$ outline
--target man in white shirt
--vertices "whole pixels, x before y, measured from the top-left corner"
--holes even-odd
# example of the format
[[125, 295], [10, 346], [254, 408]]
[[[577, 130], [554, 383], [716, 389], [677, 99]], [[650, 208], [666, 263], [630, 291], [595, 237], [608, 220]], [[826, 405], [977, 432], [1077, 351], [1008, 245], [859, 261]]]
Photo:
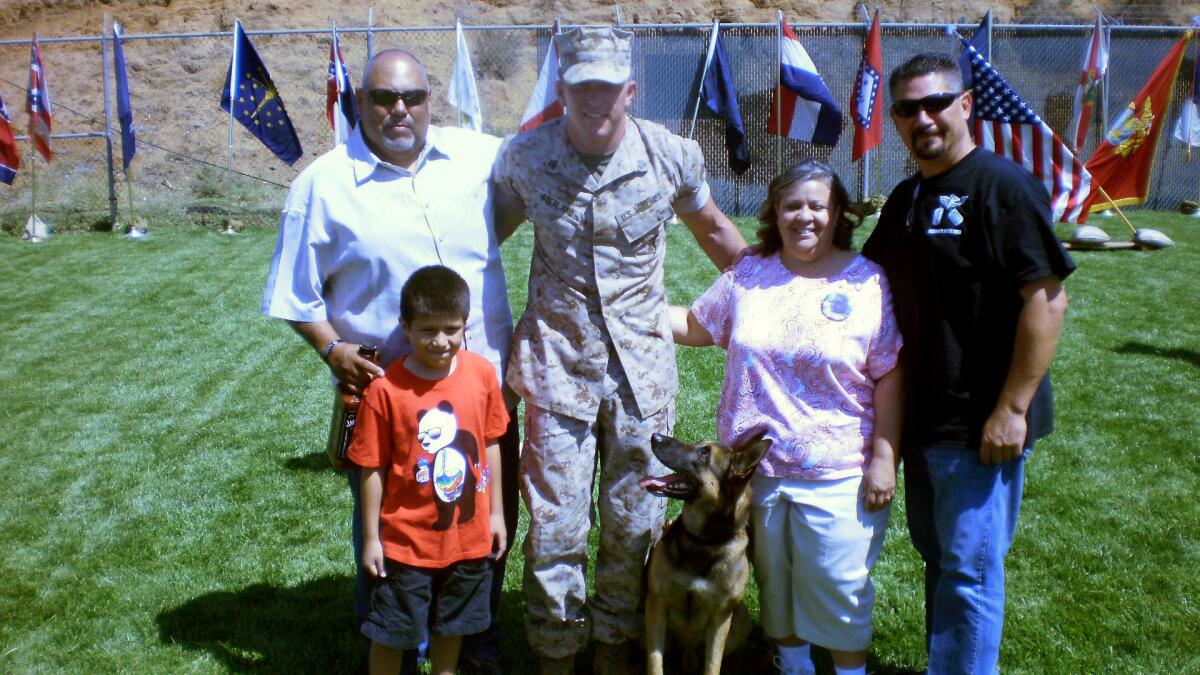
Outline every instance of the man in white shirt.
[[[400, 290], [411, 273], [429, 264], [446, 264], [466, 279], [472, 295], [464, 347], [489, 358], [501, 382], [512, 334], [512, 321], [493, 219], [489, 177], [500, 140], [477, 132], [430, 126], [430, 88], [424, 66], [408, 52], [388, 49], [370, 60], [357, 96], [362, 118], [349, 140], [316, 160], [293, 181], [285, 204], [262, 303], [262, 313], [287, 321], [323, 358], [335, 380], [361, 390], [391, 362], [412, 349], [398, 322]], [[519, 446], [514, 415], [501, 447], [504, 460], [504, 499], [509, 532], [516, 532], [516, 461]], [[356, 618], [360, 621], [366, 610], [366, 586], [360, 561], [362, 524], [358, 498], [359, 470], [347, 471], [354, 502], [354, 552], [359, 575], [356, 591]], [[498, 653], [494, 618], [490, 637], [464, 646], [464, 661], [477, 649], [481, 658], [494, 663]], [[377, 365], [356, 355], [360, 343], [373, 343], [380, 349], [381, 363]], [[494, 574], [493, 617], [503, 578], [503, 559]], [[516, 397], [506, 391], [511, 411]]]

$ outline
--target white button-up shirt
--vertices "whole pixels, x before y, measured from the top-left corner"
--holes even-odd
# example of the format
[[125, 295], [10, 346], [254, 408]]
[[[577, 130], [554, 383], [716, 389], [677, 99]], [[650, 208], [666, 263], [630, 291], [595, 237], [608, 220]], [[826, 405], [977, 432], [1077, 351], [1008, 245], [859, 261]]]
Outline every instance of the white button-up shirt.
[[290, 321], [310, 322], [329, 321], [341, 339], [355, 343], [372, 342], [380, 348], [383, 366], [412, 350], [399, 322], [401, 288], [411, 273], [424, 266], [441, 263], [455, 270], [467, 281], [472, 297], [464, 347], [484, 356], [495, 366], [501, 382], [511, 340], [512, 320], [497, 241], [493, 231], [493, 208], [489, 177], [500, 139], [463, 129], [430, 127], [424, 148], [413, 171], [382, 161], [371, 152], [358, 129], [346, 143], [318, 158], [293, 181], [282, 213], [276, 249], [268, 273], [261, 313]]

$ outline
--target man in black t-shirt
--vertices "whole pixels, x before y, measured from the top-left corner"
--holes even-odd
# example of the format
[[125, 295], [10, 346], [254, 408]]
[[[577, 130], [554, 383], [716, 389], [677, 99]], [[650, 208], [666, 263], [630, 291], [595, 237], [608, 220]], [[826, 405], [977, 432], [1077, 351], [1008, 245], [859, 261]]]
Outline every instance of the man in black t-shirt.
[[922, 53], [899, 67], [890, 76], [893, 121], [921, 171], [893, 189], [863, 253], [886, 268], [905, 345], [901, 357], [906, 375], [906, 409], [902, 446], [905, 468], [906, 509], [911, 539], [926, 563], [925, 594], [929, 673], [994, 673], [997, 667], [1004, 612], [1004, 560], [1014, 534], [1021, 501], [1025, 458], [1036, 440], [1052, 429], [1052, 395], [1048, 373], [1068, 300], [1061, 282], [1075, 267], [1052, 230], [1048, 192], [1024, 167], [975, 145], [969, 130], [972, 94], [964, 90], [956, 61]]

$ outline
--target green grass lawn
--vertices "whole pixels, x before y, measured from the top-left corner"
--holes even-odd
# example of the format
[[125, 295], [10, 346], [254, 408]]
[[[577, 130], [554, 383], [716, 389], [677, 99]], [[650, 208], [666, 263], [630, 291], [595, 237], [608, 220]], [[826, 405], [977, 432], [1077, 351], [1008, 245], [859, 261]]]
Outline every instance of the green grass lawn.
[[[361, 666], [366, 646], [350, 632], [352, 575], [347, 489], [322, 454], [329, 394], [324, 365], [286, 326], [257, 313], [275, 231], [253, 227], [239, 237], [222, 237], [207, 229], [171, 226], [138, 244], [97, 232], [61, 235], [37, 246], [0, 236], [5, 273], [0, 280], [0, 473], [0, 672], [352, 672]], [[1200, 223], [1182, 216], [1140, 213], [1135, 223], [1165, 230], [1179, 245], [1165, 252], [1079, 253], [1079, 269], [1068, 282], [1071, 304], [1055, 370], [1058, 399], [1057, 433], [1038, 447], [1031, 461], [1022, 524], [1010, 558], [1008, 618], [1002, 663], [1005, 673], [1200, 672], [1200, 513], [1195, 500], [1200, 472]], [[893, 672], [923, 668], [921, 573], [898, 502], [876, 575], [877, 601], [872, 669]], [[721, 351], [681, 349], [677, 434], [689, 440], [712, 436], [723, 358]], [[716, 277], [683, 228], [673, 229], [667, 275], [673, 302], [688, 303]], [[512, 673], [530, 672], [532, 661], [523, 633], [519, 549], [507, 575], [504, 655]], [[532, 231], [526, 227], [505, 248], [514, 311], [522, 308]]]

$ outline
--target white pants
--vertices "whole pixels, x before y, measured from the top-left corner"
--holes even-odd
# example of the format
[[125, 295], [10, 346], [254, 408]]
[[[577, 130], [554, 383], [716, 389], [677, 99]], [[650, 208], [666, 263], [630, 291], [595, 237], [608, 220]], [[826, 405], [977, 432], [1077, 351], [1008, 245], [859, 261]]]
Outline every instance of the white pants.
[[755, 476], [752, 485], [753, 556], [756, 578], [760, 591], [761, 622], [767, 635], [775, 640], [794, 636], [828, 649], [851, 652], [867, 650], [872, 634], [873, 587], [868, 573], [881, 550], [891, 508], [868, 513], [863, 505], [861, 475], [831, 481]]

